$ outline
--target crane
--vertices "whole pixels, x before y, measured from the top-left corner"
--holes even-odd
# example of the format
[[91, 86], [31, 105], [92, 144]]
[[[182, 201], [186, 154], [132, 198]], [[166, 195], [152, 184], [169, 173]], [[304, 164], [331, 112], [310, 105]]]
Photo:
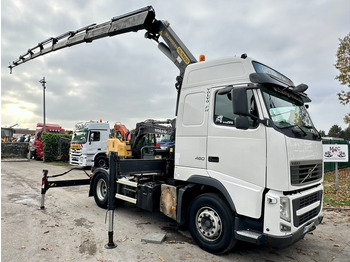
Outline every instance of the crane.
[[[130, 32], [136, 32], [140, 30], [146, 30], [145, 37], [156, 42], [159, 48], [179, 69], [180, 73], [176, 80], [175, 86], [178, 91], [180, 90], [185, 69], [189, 64], [198, 62], [181, 40], [172, 29], [169, 22], [155, 19], [155, 12], [152, 6], [148, 6], [143, 8], [118, 16], [112, 18], [108, 21], [100, 24], [91, 24], [77, 30], [64, 33], [56, 37], [51, 37], [39, 43], [22, 55], [8, 66], [11, 74], [13, 68], [38, 57], [68, 47], [84, 43], [91, 43], [92, 41], [106, 37], [110, 37]], [[160, 36], [165, 42], [159, 41]]]

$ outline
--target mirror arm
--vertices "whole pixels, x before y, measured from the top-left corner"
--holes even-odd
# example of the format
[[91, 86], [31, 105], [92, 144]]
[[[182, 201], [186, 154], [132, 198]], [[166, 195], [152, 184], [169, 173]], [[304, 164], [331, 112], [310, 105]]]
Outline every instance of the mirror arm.
[[267, 118], [261, 119], [258, 117], [252, 114], [248, 114], [247, 117], [249, 117], [253, 119], [259, 121], [257, 122], [261, 123], [267, 127], [272, 127], [273, 125], [273, 121], [272, 123], [271, 119]]
[[258, 121], [263, 124], [267, 127], [272, 127], [273, 125], [273, 121], [272, 123], [271, 119], [265, 118], [263, 119], [259, 119]]

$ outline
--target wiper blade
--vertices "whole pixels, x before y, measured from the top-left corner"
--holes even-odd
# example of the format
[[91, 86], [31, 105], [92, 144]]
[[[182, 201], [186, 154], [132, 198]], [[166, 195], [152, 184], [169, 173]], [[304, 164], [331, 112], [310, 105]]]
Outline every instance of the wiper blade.
[[303, 126], [305, 127], [309, 129], [309, 130], [313, 130], [314, 132], [313, 131], [313, 136], [316, 137], [321, 138], [321, 135], [315, 127], [311, 125], [305, 125], [307, 126]]
[[301, 127], [302, 126], [300, 126], [296, 124], [293, 125], [281, 127], [278, 128], [283, 129], [289, 128], [298, 127], [301, 132], [302, 132], [305, 137], [307, 134]]

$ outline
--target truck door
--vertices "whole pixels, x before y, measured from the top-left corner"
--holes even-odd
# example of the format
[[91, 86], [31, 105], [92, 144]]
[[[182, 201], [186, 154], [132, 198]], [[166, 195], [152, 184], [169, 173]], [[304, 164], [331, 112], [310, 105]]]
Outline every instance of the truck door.
[[101, 146], [101, 135], [100, 131], [95, 130], [91, 130], [89, 136], [89, 144], [87, 154], [90, 155], [94, 155], [98, 153], [98, 152], [102, 150]]
[[[235, 120], [238, 116], [233, 113], [233, 106], [230, 92], [221, 95], [218, 91], [223, 88], [213, 90], [211, 100], [212, 105], [208, 118], [207, 167], [209, 175], [222, 183], [228, 191], [236, 207], [237, 212], [254, 217], [259, 217], [261, 209], [261, 199], [262, 193], [265, 183], [266, 157], [266, 134], [265, 126], [251, 119], [249, 129], [245, 130], [235, 128]], [[259, 109], [256, 97], [256, 91], [248, 90], [248, 104], [251, 113], [259, 116], [260, 109]]]
[[175, 172], [175, 179], [186, 180], [191, 176], [194, 175], [208, 176], [206, 168], [207, 162], [206, 163], [207, 131], [207, 119], [208, 121], [206, 106], [207, 93], [201, 88], [196, 89], [192, 88], [190, 89], [183, 89], [182, 94], [183, 98], [179, 105], [179, 110], [176, 125], [176, 136], [175, 159], [175, 163], [176, 167]]

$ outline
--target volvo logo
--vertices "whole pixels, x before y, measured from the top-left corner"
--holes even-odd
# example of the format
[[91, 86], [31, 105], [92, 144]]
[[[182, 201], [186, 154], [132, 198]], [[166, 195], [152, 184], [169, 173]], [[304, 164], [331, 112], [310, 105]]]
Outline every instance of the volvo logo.
[[313, 173], [313, 171], [317, 168], [318, 164], [317, 163], [314, 167], [309, 169], [308, 172], [307, 176], [300, 182], [303, 183], [306, 179], [310, 179], [312, 177]]

